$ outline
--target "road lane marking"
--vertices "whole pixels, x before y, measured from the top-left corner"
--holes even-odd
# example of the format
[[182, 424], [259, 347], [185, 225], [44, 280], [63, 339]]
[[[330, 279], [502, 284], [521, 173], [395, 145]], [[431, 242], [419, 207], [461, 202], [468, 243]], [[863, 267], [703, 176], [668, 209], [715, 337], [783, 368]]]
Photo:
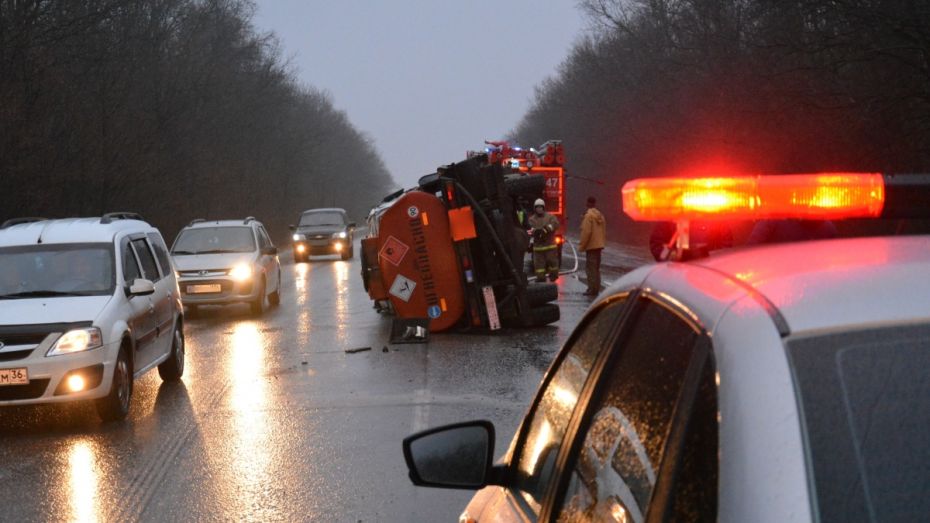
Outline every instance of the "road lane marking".
[[414, 410], [413, 423], [412, 427], [414, 432], [418, 432], [428, 428], [428, 422], [431, 398], [428, 389], [417, 389], [414, 394], [413, 403], [415, 405]]

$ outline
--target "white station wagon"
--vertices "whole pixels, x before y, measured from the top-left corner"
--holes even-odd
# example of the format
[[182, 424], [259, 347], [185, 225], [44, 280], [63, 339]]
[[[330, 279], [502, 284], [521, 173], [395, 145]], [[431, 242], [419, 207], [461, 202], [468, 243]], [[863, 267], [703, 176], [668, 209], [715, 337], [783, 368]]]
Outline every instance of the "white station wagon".
[[0, 406], [93, 400], [102, 420], [125, 419], [130, 409], [134, 380], [155, 367], [164, 381], [179, 381], [184, 371], [183, 315], [178, 286], [164, 240], [158, 230], [133, 213], [112, 213], [96, 218], [48, 220], [42, 219], [14, 219], [0, 225]]

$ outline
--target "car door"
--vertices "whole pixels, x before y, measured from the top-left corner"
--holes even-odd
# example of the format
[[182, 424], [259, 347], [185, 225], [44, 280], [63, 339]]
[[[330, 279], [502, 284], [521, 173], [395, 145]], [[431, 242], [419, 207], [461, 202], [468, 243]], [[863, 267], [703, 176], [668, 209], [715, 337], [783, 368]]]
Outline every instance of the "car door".
[[607, 360], [573, 440], [569, 458], [550, 514], [560, 521], [610, 520], [635, 522], [672, 520], [712, 521], [716, 519], [717, 448], [716, 385], [709, 340], [687, 314], [655, 299], [641, 297], [621, 341]]
[[[269, 293], [273, 289], [277, 291], [277, 285], [280, 280], [279, 275], [280, 270], [277, 255], [273, 254], [269, 254], [261, 253], [261, 262], [266, 278], [267, 290]], [[263, 226], [259, 226], [257, 229], [258, 242], [260, 251], [264, 251], [266, 249], [274, 246], [270, 238]]]
[[481, 519], [489, 521], [511, 521], [536, 520], [559, 477], [559, 459], [562, 454], [564, 437], [570, 432], [577, 406], [584, 405], [584, 398], [587, 393], [589, 377], [597, 372], [598, 362], [614, 341], [625, 314], [627, 297], [622, 295], [590, 312], [576, 330], [547, 373], [529, 413], [518, 431], [508, 469], [511, 480], [502, 488], [493, 487], [494, 493], [481, 510]]
[[176, 303], [176, 287], [174, 281], [171, 277], [174, 271], [173, 265], [168, 254], [166, 245], [160, 235], [153, 233], [148, 233], [147, 238], [158, 266], [160, 277], [156, 285], [155, 301], [158, 337], [163, 346], [160, 348], [166, 352], [170, 352], [175, 318], [177, 314]]
[[151, 342], [139, 347], [136, 360], [136, 370], [141, 369], [153, 363], [157, 358], [170, 350], [170, 319], [166, 320], [162, 317], [170, 305], [170, 278], [162, 278], [154, 255], [145, 235], [131, 235], [131, 245], [142, 270], [142, 277], [153, 282], [155, 286], [155, 292], [149, 296], [149, 334], [151, 338]]
[[[129, 295], [127, 299], [130, 307], [130, 313], [128, 321], [135, 347], [134, 361], [137, 369], [145, 365], [145, 355], [151, 353], [151, 346], [155, 341], [157, 336], [154, 303], [151, 296], [135, 296]], [[120, 241], [120, 251], [123, 280], [127, 290], [137, 278], [141, 280], [144, 276], [130, 238], [126, 237]]]

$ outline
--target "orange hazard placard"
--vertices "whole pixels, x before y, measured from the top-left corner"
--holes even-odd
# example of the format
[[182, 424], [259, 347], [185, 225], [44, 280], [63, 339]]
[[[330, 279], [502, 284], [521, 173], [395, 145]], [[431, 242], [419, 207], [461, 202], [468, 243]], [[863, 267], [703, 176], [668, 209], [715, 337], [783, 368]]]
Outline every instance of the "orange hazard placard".
[[469, 205], [456, 209], [450, 209], [448, 213], [450, 224], [451, 233], [453, 241], [459, 241], [472, 239], [477, 237], [472, 209]]
[[408, 246], [393, 236], [389, 236], [383, 245], [379, 253], [380, 257], [391, 263], [395, 266], [399, 266], [403, 259], [409, 249]]

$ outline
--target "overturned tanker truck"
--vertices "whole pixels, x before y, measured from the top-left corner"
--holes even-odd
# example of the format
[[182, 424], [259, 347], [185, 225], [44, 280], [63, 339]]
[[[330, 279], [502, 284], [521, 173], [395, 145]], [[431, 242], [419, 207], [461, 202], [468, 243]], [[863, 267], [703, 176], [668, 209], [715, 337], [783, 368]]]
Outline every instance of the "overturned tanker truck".
[[422, 177], [416, 187], [389, 195], [368, 215], [369, 236], [362, 240], [361, 265], [365, 289], [379, 310], [394, 313], [398, 318], [427, 320], [431, 333], [452, 329], [499, 329], [503, 326], [528, 327], [545, 325], [559, 320], [558, 289], [554, 283], [529, 283], [523, 263], [529, 244], [529, 237], [518, 216], [517, 200], [533, 201], [545, 195], [550, 171], [535, 172], [514, 162], [513, 168], [494, 154], [500, 149], [490, 149], [483, 153], [470, 153], [467, 160], [439, 168], [436, 173]]

